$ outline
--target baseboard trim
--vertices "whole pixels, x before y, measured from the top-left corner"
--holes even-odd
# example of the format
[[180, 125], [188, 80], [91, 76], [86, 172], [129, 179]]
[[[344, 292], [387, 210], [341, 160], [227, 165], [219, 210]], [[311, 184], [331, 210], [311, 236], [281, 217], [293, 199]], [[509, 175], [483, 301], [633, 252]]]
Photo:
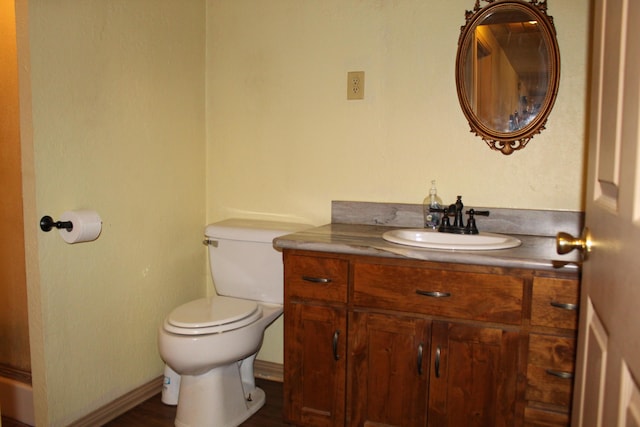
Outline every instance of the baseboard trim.
[[283, 364], [281, 364], [259, 360], [255, 360], [254, 365], [254, 376], [258, 378], [268, 380], [270, 381], [283, 382]]
[[160, 376], [122, 396], [76, 421], [70, 424], [69, 427], [93, 427], [105, 424], [152, 397], [162, 391], [163, 380], [163, 376]]

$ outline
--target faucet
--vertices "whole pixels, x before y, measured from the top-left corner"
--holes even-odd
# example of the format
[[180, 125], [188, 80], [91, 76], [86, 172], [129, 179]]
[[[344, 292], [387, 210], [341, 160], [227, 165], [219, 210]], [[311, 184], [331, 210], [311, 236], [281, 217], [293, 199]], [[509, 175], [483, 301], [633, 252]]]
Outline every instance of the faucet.
[[[438, 229], [438, 232], [442, 232], [458, 234], [478, 234], [479, 232], [476, 225], [475, 215], [485, 216], [489, 216], [490, 211], [479, 211], [472, 208], [464, 212], [464, 205], [462, 202], [462, 196], [457, 196], [456, 202], [444, 208], [430, 208], [430, 212], [438, 212], [443, 214], [442, 220]], [[464, 223], [463, 214], [468, 215], [468, 220], [466, 226]], [[453, 216], [453, 226], [450, 222], [450, 216]]]

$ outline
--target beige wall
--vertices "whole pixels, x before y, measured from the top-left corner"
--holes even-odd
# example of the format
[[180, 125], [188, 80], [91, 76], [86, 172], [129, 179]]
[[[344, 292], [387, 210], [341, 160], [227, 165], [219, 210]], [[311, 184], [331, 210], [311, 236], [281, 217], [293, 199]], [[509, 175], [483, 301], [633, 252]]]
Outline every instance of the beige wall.
[[[457, 42], [465, 11], [473, 7], [473, 0], [424, 1], [336, 0], [310, 1], [288, 0], [268, 1], [207, 0], [207, 221], [233, 216], [264, 216], [300, 219], [319, 224], [330, 222], [330, 201], [337, 200], [420, 203], [428, 192], [430, 180], [437, 179], [440, 197], [449, 204], [460, 193], [468, 206], [580, 210], [582, 203], [589, 0], [553, 0], [547, 5], [557, 27], [561, 56], [561, 80], [558, 98], [545, 130], [523, 150], [508, 157], [489, 149], [481, 139], [471, 134], [458, 103], [454, 77]], [[361, 70], [365, 71], [365, 101], [346, 101], [346, 72]], [[281, 321], [269, 332], [260, 359], [281, 360]]]
[[[208, 0], [207, 113], [208, 136], [207, 205], [209, 220], [232, 215], [260, 213], [298, 216], [318, 224], [330, 221], [330, 200], [350, 200], [418, 203], [427, 195], [430, 179], [436, 179], [442, 199], [453, 202], [460, 193], [468, 205], [581, 210], [585, 116], [585, 85], [588, 37], [588, 0], [550, 0], [549, 12], [555, 19], [560, 47], [562, 72], [558, 99], [544, 132], [534, 138], [527, 148], [508, 157], [488, 149], [483, 141], [471, 133], [457, 101], [454, 73], [457, 42], [465, 10], [473, 8], [473, 0], [323, 1], [280, 0], [275, 2]], [[365, 101], [346, 101], [346, 73], [352, 70], [365, 70]]]
[[[205, 248], [200, 244], [205, 216], [204, 52], [205, 34], [205, 6], [202, 0], [175, 1], [171, 0], [29, 0], [27, 10], [24, 1], [18, 1], [29, 33], [20, 48], [31, 49], [30, 62], [22, 57], [21, 78], [30, 80], [32, 109], [24, 120], [31, 133], [23, 139], [26, 166], [27, 230], [37, 240], [36, 261], [30, 258], [28, 268], [31, 337], [37, 425], [63, 426], [162, 374], [162, 364], [156, 348], [156, 331], [164, 316], [178, 304], [206, 293]], [[96, 242], [67, 245], [55, 232], [34, 232], [39, 217], [46, 214], [58, 217], [64, 210], [79, 208], [97, 209], [103, 220], [103, 233]], [[27, 102], [28, 88], [22, 92]]]

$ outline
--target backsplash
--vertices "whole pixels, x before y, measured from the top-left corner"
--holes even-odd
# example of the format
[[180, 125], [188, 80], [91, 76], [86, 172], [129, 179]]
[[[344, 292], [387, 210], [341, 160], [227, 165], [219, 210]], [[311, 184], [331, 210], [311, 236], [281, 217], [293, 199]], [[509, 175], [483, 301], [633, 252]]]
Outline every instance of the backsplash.
[[[494, 208], [472, 206], [477, 210], [490, 210], [490, 217], [475, 217], [479, 231], [512, 234], [553, 237], [560, 231], [566, 232], [576, 236], [580, 234], [584, 225], [584, 213], [576, 211], [564, 211]], [[378, 225], [402, 227], [423, 227], [423, 204], [381, 203], [372, 202], [332, 201], [332, 223]]]

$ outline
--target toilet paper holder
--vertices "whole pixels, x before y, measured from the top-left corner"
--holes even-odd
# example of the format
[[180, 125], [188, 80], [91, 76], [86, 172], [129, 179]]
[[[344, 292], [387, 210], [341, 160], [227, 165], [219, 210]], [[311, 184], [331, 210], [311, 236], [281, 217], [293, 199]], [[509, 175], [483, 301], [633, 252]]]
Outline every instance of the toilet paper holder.
[[54, 221], [51, 216], [47, 216], [42, 217], [40, 221], [40, 227], [42, 231], [49, 232], [54, 228], [61, 229], [65, 229], [70, 232], [73, 228], [73, 223], [70, 221]]

